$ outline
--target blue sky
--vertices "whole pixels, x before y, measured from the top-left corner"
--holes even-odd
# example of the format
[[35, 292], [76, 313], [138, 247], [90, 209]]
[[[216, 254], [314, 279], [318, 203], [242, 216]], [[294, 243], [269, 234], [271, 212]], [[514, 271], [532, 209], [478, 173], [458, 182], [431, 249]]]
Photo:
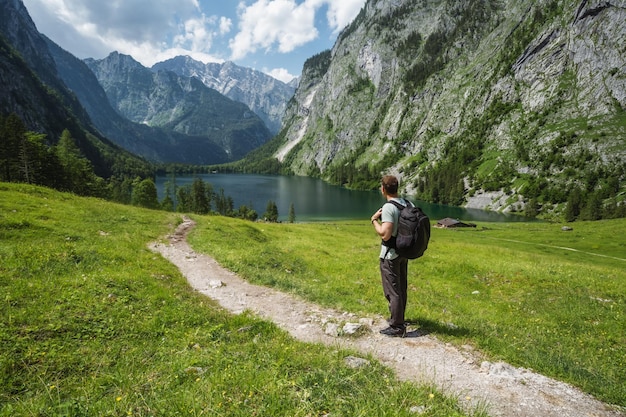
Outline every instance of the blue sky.
[[285, 82], [301, 73], [303, 63], [307, 58], [332, 47], [339, 32], [354, 19], [365, 3], [365, 0], [22, 0], [39, 31], [79, 58], [103, 58], [114, 51], [129, 55], [149, 68], [155, 63], [179, 55], [188, 55], [202, 62], [217, 62], [232, 61], [241, 66], [250, 67], [267, 73]]

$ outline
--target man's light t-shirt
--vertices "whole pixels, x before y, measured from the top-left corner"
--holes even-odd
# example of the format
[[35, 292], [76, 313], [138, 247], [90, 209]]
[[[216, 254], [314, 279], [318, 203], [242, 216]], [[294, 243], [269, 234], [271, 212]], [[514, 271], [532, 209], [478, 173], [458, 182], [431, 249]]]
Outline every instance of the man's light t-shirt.
[[[382, 223], [388, 222], [392, 222], [394, 226], [392, 232], [392, 236], [397, 236], [398, 222], [400, 211], [396, 206], [388, 202], [383, 205], [382, 210], [382, 214], [380, 218]], [[381, 249], [379, 257], [382, 259], [394, 259], [398, 257], [394, 248], [389, 248], [381, 244]], [[407, 204], [405, 200], [401, 198], [394, 198], [392, 199], [403, 205]]]

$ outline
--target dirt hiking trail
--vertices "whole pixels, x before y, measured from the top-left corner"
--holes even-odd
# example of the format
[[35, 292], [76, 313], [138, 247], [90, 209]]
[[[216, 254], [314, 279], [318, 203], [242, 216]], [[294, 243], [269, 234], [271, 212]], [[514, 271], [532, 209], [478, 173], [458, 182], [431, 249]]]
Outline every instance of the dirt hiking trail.
[[[168, 236], [169, 243], [151, 243], [150, 248], [176, 265], [194, 289], [216, 301], [225, 309], [235, 314], [248, 310], [260, 317], [273, 322], [299, 340], [350, 349], [372, 356], [394, 370], [399, 379], [422, 384], [432, 384], [448, 394], [457, 397], [464, 408], [471, 410], [478, 406], [484, 406], [490, 416], [523, 417], [607, 417], [626, 416], [623, 412], [600, 402], [572, 386], [502, 362], [492, 363], [485, 361], [468, 346], [458, 348], [440, 341], [435, 337], [410, 327], [406, 338], [391, 338], [379, 334], [378, 330], [387, 325], [383, 317], [374, 320], [361, 318], [350, 314], [320, 307], [291, 295], [273, 289], [250, 284], [233, 273], [223, 268], [211, 257], [194, 252], [186, 241], [186, 234], [196, 223], [185, 217], [174, 233]], [[342, 337], [327, 331], [327, 323], [356, 323], [371, 329], [356, 337]]]

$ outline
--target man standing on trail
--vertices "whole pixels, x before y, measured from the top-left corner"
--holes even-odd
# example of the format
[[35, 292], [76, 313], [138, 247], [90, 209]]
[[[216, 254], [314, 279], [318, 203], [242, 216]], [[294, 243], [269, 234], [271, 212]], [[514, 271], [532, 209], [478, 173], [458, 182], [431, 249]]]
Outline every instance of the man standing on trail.
[[380, 270], [384, 295], [388, 302], [391, 316], [389, 320], [389, 327], [380, 331], [381, 334], [393, 337], [402, 337], [406, 336], [405, 312], [407, 300], [407, 289], [408, 259], [398, 255], [392, 245], [393, 239], [397, 234], [400, 210], [389, 201], [394, 200], [404, 206], [409, 203], [398, 196], [398, 179], [392, 175], [385, 175], [381, 182], [381, 192], [387, 202], [371, 216], [371, 221], [377, 233], [382, 239], [380, 254]]

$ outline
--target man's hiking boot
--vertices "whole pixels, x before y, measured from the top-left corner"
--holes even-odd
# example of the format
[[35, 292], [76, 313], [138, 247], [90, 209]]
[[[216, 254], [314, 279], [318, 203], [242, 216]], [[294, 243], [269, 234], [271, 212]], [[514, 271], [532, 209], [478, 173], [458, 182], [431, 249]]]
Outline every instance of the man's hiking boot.
[[397, 327], [393, 327], [389, 327], [384, 329], [380, 331], [381, 334], [392, 337], [400, 337], [402, 338], [406, 336], [406, 327], [404, 326], [399, 328]]

